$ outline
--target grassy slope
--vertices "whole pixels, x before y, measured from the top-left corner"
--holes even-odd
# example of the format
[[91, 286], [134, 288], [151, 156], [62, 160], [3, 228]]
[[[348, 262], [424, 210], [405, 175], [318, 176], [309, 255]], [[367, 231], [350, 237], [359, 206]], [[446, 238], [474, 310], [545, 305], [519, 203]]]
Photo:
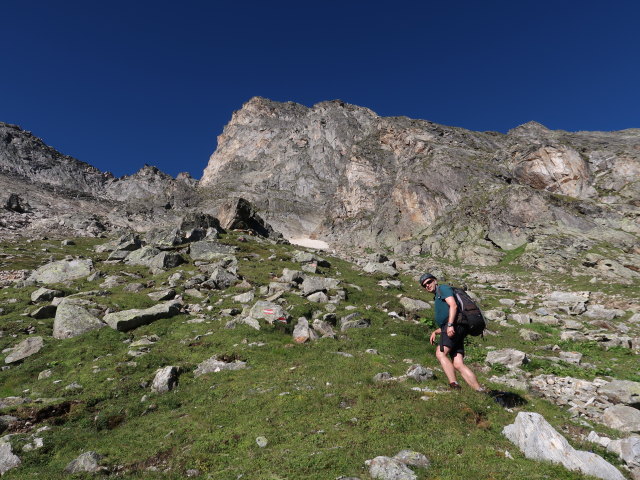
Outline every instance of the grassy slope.
[[[223, 328], [227, 319], [218, 313], [233, 304], [228, 295], [237, 291], [213, 292], [204, 324], [185, 323], [190, 317], [182, 315], [123, 333], [106, 328], [64, 341], [51, 338], [53, 319], [35, 320], [22, 316], [34, 287], [0, 289], [2, 305], [0, 348], [9, 348], [25, 337], [24, 328], [31, 324], [46, 341], [43, 351], [0, 373], [0, 397], [27, 395], [32, 398], [54, 398], [53, 405], [69, 401], [67, 413], [39, 421], [37, 427], [48, 425], [51, 429], [41, 433], [45, 447], [31, 452], [22, 452], [22, 445], [29, 442], [32, 434], [20, 433], [10, 439], [23, 464], [6, 474], [4, 479], [69, 478], [61, 470], [82, 451], [93, 450], [105, 455], [105, 462], [126, 478], [184, 478], [187, 469], [199, 469], [199, 478], [230, 479], [276, 479], [335, 478], [341, 475], [369, 478], [363, 462], [381, 454], [391, 456], [405, 448], [426, 454], [433, 464], [429, 470], [414, 469], [421, 479], [578, 479], [584, 477], [558, 466], [526, 460], [500, 432], [517, 414], [498, 407], [489, 398], [466, 389], [453, 393], [444, 390], [445, 378], [438, 370], [438, 379], [419, 385], [413, 381], [378, 384], [370, 379], [378, 372], [402, 375], [413, 361], [437, 369], [433, 348], [427, 344], [429, 327], [390, 318], [384, 310], [399, 310], [397, 294], [425, 298], [409, 278], [403, 278], [404, 290], [385, 290], [377, 286], [378, 277], [365, 275], [339, 259], [331, 259], [332, 267], [323, 273], [362, 287], [362, 291], [347, 285], [349, 300], [337, 309], [339, 316], [345, 313], [344, 305], [354, 305], [373, 322], [370, 329], [350, 330], [339, 338], [298, 345], [292, 343], [289, 329], [266, 327], [259, 331], [242, 326], [232, 330]], [[99, 269], [108, 273], [127, 271], [161, 285], [172, 271], [153, 277], [144, 269], [102, 263], [106, 255], [92, 253], [96, 240], [79, 239], [74, 247], [61, 247], [52, 241], [2, 245], [2, 252], [15, 256], [2, 258], [2, 269], [31, 268], [68, 254], [93, 256]], [[572, 346], [586, 354], [584, 361], [596, 364], [596, 372], [566, 365], [532, 364], [531, 373], [556, 373], [588, 378], [605, 373], [637, 381], [637, 356], [623, 350], [604, 351], [596, 345]], [[239, 273], [256, 285], [264, 284], [285, 268], [296, 268], [289, 258], [292, 247], [239, 241], [231, 235], [224, 240], [241, 247]], [[518, 337], [519, 328], [499, 329], [500, 336], [471, 340], [467, 356], [479, 372], [488, 346], [517, 348], [536, 354], [535, 344], [527, 344]], [[523, 409], [540, 412], [559, 430], [565, 427], [570, 433], [589, 432], [560, 408], [528, 395], [530, 403]], [[247, 370], [214, 373], [194, 378], [195, 365], [215, 354], [234, 355], [248, 362]], [[148, 385], [158, 368], [173, 364], [183, 369], [178, 388], [164, 395], [151, 394]], [[122, 309], [151, 305], [145, 294], [123, 294], [120, 286], [108, 297], [95, 297], [96, 302]], [[153, 333], [161, 338], [145, 356], [130, 358], [128, 342]], [[292, 294], [286, 295], [295, 318], [318, 309]], [[22, 418], [33, 417], [44, 405], [34, 404], [2, 410]], [[519, 295], [487, 290], [482, 292], [487, 308], [496, 307], [498, 298]], [[63, 286], [68, 293], [98, 288], [100, 280]], [[559, 329], [531, 326], [546, 335], [545, 344], [559, 343]], [[444, 391], [436, 394], [411, 391], [415, 385]], [[52, 369], [53, 377], [37, 381], [39, 371]], [[261, 449], [254, 440], [259, 436], [267, 437], [268, 445]], [[83, 385], [79, 392], [64, 389], [73, 381]], [[483, 383], [500, 369], [479, 373]], [[605, 452], [596, 450], [613, 463], [617, 460]], [[184, 266], [174, 270], [192, 271], [194, 266]], [[370, 348], [378, 349], [379, 355], [364, 352]], [[593, 447], [573, 441], [577, 448]], [[351, 353], [350, 359], [335, 352]], [[507, 450], [515, 459], [504, 458]]]

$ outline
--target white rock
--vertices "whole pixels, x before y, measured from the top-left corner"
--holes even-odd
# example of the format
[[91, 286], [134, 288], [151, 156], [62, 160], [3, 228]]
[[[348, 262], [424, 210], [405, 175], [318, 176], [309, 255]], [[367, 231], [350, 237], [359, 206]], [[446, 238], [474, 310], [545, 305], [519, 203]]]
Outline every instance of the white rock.
[[527, 458], [548, 461], [560, 464], [569, 470], [581, 472], [605, 480], [624, 480], [624, 476], [612, 465], [599, 456], [590, 452], [576, 450], [539, 414], [532, 412], [519, 412], [514, 423], [505, 427], [502, 432], [509, 440], [519, 447]]

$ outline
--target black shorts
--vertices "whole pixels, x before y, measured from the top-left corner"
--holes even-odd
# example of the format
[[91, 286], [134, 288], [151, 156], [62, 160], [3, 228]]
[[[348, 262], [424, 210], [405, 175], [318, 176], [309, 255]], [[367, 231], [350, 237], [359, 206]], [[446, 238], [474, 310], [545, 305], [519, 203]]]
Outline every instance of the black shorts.
[[461, 326], [456, 325], [454, 328], [455, 332], [454, 337], [449, 337], [446, 333], [446, 327], [443, 327], [441, 332], [439, 341], [438, 348], [445, 347], [449, 347], [449, 355], [453, 358], [458, 354], [465, 355], [464, 346], [464, 340], [466, 335]]

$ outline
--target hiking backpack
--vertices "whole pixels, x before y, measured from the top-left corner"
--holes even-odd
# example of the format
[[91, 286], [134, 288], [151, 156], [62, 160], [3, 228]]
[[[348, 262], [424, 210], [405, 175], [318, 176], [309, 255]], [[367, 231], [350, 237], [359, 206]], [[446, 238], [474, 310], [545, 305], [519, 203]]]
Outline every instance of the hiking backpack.
[[452, 287], [454, 298], [458, 307], [458, 316], [457, 323], [465, 327], [465, 329], [468, 335], [477, 336], [482, 335], [486, 327], [486, 321], [481, 311], [475, 302], [470, 297], [465, 290], [456, 287]]

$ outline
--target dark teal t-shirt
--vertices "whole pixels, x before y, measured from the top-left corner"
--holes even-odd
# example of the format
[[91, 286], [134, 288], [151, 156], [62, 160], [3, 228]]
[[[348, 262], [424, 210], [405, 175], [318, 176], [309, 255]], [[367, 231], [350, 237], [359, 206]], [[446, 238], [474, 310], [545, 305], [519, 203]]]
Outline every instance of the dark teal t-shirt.
[[441, 284], [437, 286], [435, 294], [435, 320], [439, 327], [443, 327], [448, 321], [449, 315], [449, 306], [445, 300], [447, 298], [453, 296], [453, 291], [451, 287], [445, 284]]

